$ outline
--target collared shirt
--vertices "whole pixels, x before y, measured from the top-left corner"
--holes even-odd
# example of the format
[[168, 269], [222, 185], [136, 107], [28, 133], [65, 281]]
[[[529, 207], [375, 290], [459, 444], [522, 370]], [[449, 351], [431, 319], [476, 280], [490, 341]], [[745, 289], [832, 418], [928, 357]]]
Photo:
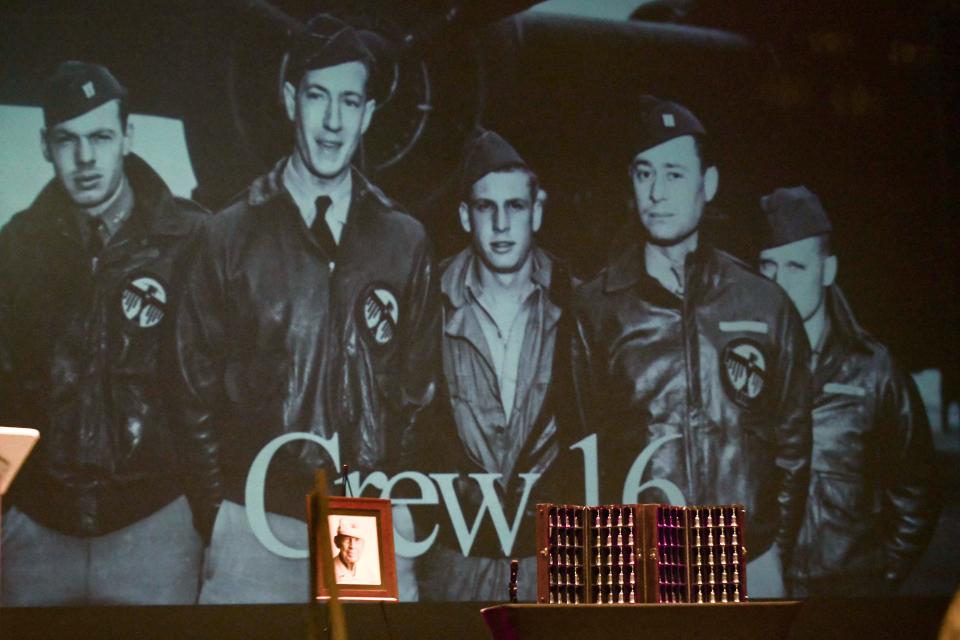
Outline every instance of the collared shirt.
[[[531, 310], [534, 305], [533, 294], [543, 286], [534, 280], [527, 282], [517, 313], [508, 328], [499, 326], [490, 310], [494, 302], [485, 294], [477, 272], [477, 261], [474, 257], [467, 271], [465, 286], [470, 295], [473, 309], [489, 348], [493, 366], [499, 383], [501, 402], [505, 416], [509, 417], [513, 407], [523, 343]], [[534, 260], [533, 273], [537, 272], [539, 267]]]
[[96, 227], [104, 246], [106, 245], [132, 213], [135, 202], [134, 194], [126, 177], [124, 177], [119, 188], [109, 201], [91, 210], [78, 209], [77, 213], [83, 238], [86, 244], [91, 229], [89, 225], [91, 218], [98, 218], [101, 222]]
[[362, 558], [354, 565], [353, 569], [348, 568], [342, 560], [338, 552], [333, 558], [334, 578], [338, 584], [367, 584], [376, 585], [381, 583], [377, 568], [371, 563], [366, 562], [366, 558]]
[[288, 160], [283, 170], [282, 181], [284, 187], [290, 195], [297, 207], [307, 227], [310, 228], [316, 216], [316, 198], [323, 195], [330, 197], [331, 203], [325, 214], [325, 220], [335, 240], [339, 243], [343, 228], [346, 223], [351, 201], [352, 191], [352, 172], [348, 171], [346, 176], [332, 192], [323, 192], [314, 183], [302, 179], [292, 166], [292, 162]]
[[[446, 298], [443, 352], [445, 376], [460, 443], [466, 455], [485, 471], [500, 474], [504, 486], [511, 480], [523, 448], [530, 445], [529, 438], [544, 438], [541, 421], [544, 399], [551, 375], [557, 326], [561, 311], [549, 297], [553, 265], [546, 253], [534, 247], [535, 260], [530, 287], [521, 310], [504, 339], [497, 337], [497, 326], [481, 303], [475, 267], [476, 258], [469, 247], [453, 258], [442, 276], [441, 286]], [[545, 429], [552, 434], [552, 426]]]
[[352, 569], [348, 568], [343, 561], [338, 553], [334, 557], [333, 566], [334, 564], [334, 575], [337, 583], [343, 583], [351, 581], [355, 581], [357, 574], [357, 566], [355, 563]]
[[645, 269], [648, 274], [659, 282], [669, 291], [682, 297], [684, 293], [684, 264], [673, 261], [662, 252], [649, 244], [644, 245], [644, 257]]
[[[829, 335], [831, 332], [831, 324], [829, 316], [828, 314], [824, 319], [824, 326], [817, 344], [812, 346], [810, 362], [810, 369], [812, 373], [816, 373], [820, 357], [829, 339]], [[826, 304], [825, 300], [823, 304]]]

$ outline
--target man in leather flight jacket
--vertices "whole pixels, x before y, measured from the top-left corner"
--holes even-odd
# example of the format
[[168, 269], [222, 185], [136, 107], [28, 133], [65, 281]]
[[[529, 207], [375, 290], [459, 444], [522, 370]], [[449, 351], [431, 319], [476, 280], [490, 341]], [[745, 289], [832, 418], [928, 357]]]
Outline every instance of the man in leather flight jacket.
[[940, 507], [931, 434], [924, 407], [911, 377], [897, 367], [889, 351], [859, 325], [835, 280], [839, 262], [829, 246], [833, 227], [817, 196], [804, 187], [780, 189], [760, 200], [767, 219], [767, 234], [759, 262], [762, 273], [782, 286], [798, 309], [812, 347], [813, 443], [810, 486], [805, 518], [787, 575], [793, 596], [890, 595], [907, 576], [930, 540]]
[[[421, 223], [404, 213], [350, 164], [376, 106], [368, 90], [374, 59], [356, 30], [332, 18], [320, 16], [291, 50], [284, 85], [285, 106], [295, 131], [295, 150], [206, 224], [177, 323], [177, 351], [182, 374], [182, 401], [194, 469], [193, 501], [199, 526], [212, 534], [200, 602], [303, 601], [309, 596], [305, 499], [317, 467], [336, 475], [342, 462], [364, 475], [374, 470], [395, 471], [403, 438], [415, 412], [432, 398], [439, 351], [439, 300], [429, 243]], [[271, 456], [267, 447], [281, 437], [289, 439]]]
[[127, 120], [126, 92], [105, 67], [66, 61], [48, 81], [44, 101], [44, 153], [57, 173], [28, 209], [14, 216], [0, 233], [0, 423], [32, 426], [41, 430], [40, 444], [13, 485], [3, 520], [3, 605], [43, 605], [92, 603], [189, 604], [195, 600], [202, 545], [193, 527], [179, 471], [173, 416], [160, 389], [169, 378], [171, 363], [161, 357], [172, 334], [173, 314], [190, 239], [205, 212], [196, 204], [173, 196], [159, 176], [130, 150], [133, 131]]
[[808, 479], [811, 431], [807, 393], [809, 352], [798, 315], [783, 292], [730, 256], [709, 246], [698, 230], [705, 205], [716, 193], [719, 173], [706, 153], [706, 132], [695, 116], [682, 106], [650, 97], [643, 97], [630, 172], [644, 237], [613, 258], [606, 268], [576, 291], [574, 305], [578, 328], [573, 353], [583, 429], [598, 436], [601, 501], [706, 504], [742, 503], [746, 506], [749, 592], [753, 597], [782, 595], [782, 564], [792, 550], [802, 515]]

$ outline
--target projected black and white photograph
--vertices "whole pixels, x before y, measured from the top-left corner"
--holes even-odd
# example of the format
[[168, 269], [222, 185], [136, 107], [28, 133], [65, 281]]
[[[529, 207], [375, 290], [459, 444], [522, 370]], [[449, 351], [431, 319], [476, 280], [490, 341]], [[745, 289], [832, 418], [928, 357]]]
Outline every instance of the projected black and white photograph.
[[[957, 24], [957, 3], [715, 0], [407, 0], [187, 0], [122, 2], [10, 2], [0, 9], [0, 425], [38, 429], [40, 440], [1, 500], [0, 603], [4, 608], [307, 603], [312, 600], [306, 496], [322, 468], [333, 496], [390, 499], [393, 534], [381, 533], [375, 517], [335, 511], [328, 521], [335, 580], [345, 586], [380, 585], [395, 564], [400, 602], [537, 602], [537, 504], [629, 511], [737, 505], [751, 544], [735, 552], [752, 600], [949, 598], [960, 580], [960, 305], [957, 301]], [[668, 603], [697, 603], [695, 588], [674, 586]], [[380, 558], [383, 534], [391, 538], [396, 557]]]
[[376, 516], [362, 516], [330, 515], [328, 525], [332, 539], [334, 578], [338, 584], [357, 584], [378, 585], [382, 582], [380, 574], [379, 555], [379, 541]]

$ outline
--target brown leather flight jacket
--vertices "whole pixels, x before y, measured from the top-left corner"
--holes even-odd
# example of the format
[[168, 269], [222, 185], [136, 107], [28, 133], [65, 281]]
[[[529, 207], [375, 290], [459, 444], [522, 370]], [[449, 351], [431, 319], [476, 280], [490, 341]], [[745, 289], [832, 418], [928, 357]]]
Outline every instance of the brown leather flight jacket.
[[77, 213], [57, 180], [49, 182], [28, 210], [17, 214], [0, 233], [0, 424], [17, 424], [39, 428], [42, 438], [12, 488], [9, 503], [47, 527], [72, 536], [98, 536], [127, 526], [163, 507], [185, 491], [179, 473], [172, 411], [161, 389], [175, 375], [162, 347], [171, 340], [176, 303], [192, 234], [207, 214], [197, 203], [174, 197], [158, 175], [140, 158], [132, 154], [125, 159], [125, 173], [134, 194], [134, 209], [94, 262], [82, 236]]
[[[707, 246], [701, 236], [701, 247], [686, 258], [684, 297], [674, 295], [646, 273], [642, 243], [631, 245], [594, 278], [577, 290], [574, 301], [578, 333], [572, 349], [582, 432], [599, 434], [600, 502], [683, 502], [694, 505], [743, 503], [748, 511], [747, 547], [754, 558], [775, 543], [788, 555], [800, 526], [807, 489], [811, 441], [808, 362], [809, 348], [800, 317], [781, 289], [727, 254]], [[624, 491], [624, 484], [631, 466], [645, 472]]]
[[[191, 463], [195, 470], [191, 497], [199, 527], [203, 533], [223, 496], [243, 505], [246, 476], [256, 455], [276, 436], [305, 431], [323, 438], [339, 437], [340, 461], [365, 474], [377, 468], [388, 472], [398, 465], [400, 446], [414, 413], [431, 399], [439, 366], [440, 322], [439, 288], [433, 271], [430, 243], [420, 222], [404, 213], [354, 169], [350, 211], [335, 255], [328, 255], [307, 226], [281, 181], [284, 160], [269, 173], [255, 180], [251, 187], [204, 226], [199, 250], [177, 318], [176, 345], [181, 374], [181, 402]], [[266, 511], [305, 519], [304, 497], [318, 466], [339, 473], [318, 443], [301, 440], [284, 445], [271, 461], [266, 483]]]
[[897, 368], [888, 350], [860, 327], [838, 286], [829, 287], [826, 298], [829, 327], [813, 377], [813, 448], [810, 489], [806, 514], [788, 575], [799, 590], [798, 595], [880, 595], [906, 577], [930, 540], [940, 507], [931, 434], [923, 403], [910, 376]]

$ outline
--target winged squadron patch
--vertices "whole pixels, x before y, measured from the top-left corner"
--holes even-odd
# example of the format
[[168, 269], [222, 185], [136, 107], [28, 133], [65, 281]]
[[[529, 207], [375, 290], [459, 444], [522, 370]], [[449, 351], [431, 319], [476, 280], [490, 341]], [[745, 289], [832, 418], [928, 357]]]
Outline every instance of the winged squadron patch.
[[367, 287], [364, 293], [358, 300], [357, 314], [360, 325], [365, 328], [368, 335], [377, 345], [383, 346], [389, 344], [396, 335], [400, 311], [396, 296], [389, 287], [381, 283], [376, 283]]
[[133, 325], [142, 329], [154, 327], [162, 321], [166, 314], [168, 299], [168, 295], [164, 286], [159, 280], [150, 276], [143, 275], [130, 278], [121, 293], [121, 308], [124, 315]]
[[721, 367], [721, 373], [726, 391], [733, 401], [742, 407], [751, 408], [757, 405], [761, 400], [768, 376], [767, 359], [761, 346], [752, 340], [742, 338], [729, 342], [723, 351]]

